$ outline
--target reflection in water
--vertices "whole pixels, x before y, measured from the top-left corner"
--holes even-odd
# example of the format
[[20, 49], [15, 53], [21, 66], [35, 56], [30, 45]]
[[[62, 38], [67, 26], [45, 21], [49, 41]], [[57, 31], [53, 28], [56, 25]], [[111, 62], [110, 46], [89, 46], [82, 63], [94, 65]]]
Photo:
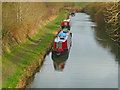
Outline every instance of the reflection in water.
[[67, 60], [69, 56], [69, 52], [65, 52], [63, 55], [59, 56], [57, 56], [52, 53], [52, 58], [54, 66], [54, 69], [58, 71], [62, 71], [64, 69], [66, 61]]
[[95, 38], [98, 44], [102, 46], [103, 48], [108, 49], [109, 49], [110, 52], [115, 56], [115, 60], [119, 62], [120, 65], [120, 57], [119, 52], [120, 54], [120, 49], [117, 44], [118, 43], [113, 42], [109, 37], [105, 31], [105, 28], [101, 28], [103, 27], [99, 28], [101, 27], [95, 27]]

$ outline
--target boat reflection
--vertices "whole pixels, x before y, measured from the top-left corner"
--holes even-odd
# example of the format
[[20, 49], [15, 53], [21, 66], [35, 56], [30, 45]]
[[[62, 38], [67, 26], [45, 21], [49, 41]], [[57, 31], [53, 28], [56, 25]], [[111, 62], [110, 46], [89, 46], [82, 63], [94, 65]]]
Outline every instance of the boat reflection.
[[54, 68], [56, 71], [63, 71], [64, 68], [67, 60], [69, 56], [69, 52], [70, 51], [66, 52], [63, 54], [59, 56], [57, 56], [52, 53], [52, 57]]

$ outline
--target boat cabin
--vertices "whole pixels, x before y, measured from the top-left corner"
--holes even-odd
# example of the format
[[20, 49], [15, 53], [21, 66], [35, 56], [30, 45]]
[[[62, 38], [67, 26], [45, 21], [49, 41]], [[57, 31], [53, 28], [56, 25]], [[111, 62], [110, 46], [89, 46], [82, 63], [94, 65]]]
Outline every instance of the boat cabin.
[[68, 28], [69, 31], [70, 29], [70, 19], [65, 19], [62, 23], [62, 29], [67, 28]]
[[[69, 51], [71, 44], [71, 35], [70, 31], [66, 32], [64, 31], [65, 30], [61, 31], [59, 35], [55, 38], [53, 45], [53, 50], [52, 50], [54, 54], [60, 55], [61, 55], [62, 51], [64, 54], [64, 52]], [[59, 53], [60, 54], [58, 54], [58, 53]]]

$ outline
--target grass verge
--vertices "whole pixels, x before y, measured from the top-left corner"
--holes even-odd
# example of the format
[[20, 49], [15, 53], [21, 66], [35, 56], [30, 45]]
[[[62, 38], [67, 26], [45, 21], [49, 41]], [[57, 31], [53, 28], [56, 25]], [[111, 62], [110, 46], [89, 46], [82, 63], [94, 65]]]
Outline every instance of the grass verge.
[[5, 88], [13, 88], [17, 87], [21, 88], [25, 87], [26, 83], [27, 83], [27, 79], [31, 77], [34, 74], [37, 67], [41, 66], [42, 62], [43, 62], [44, 56], [46, 53], [51, 47], [51, 45], [52, 41], [59, 30], [61, 23], [66, 17], [68, 13], [66, 13], [64, 12], [68, 12], [64, 10], [60, 12], [55, 20], [52, 21], [42, 28], [37, 35], [33, 37], [21, 46], [20, 47], [16, 47], [10, 54], [6, 53], [3, 54], [2, 61], [2, 87]]

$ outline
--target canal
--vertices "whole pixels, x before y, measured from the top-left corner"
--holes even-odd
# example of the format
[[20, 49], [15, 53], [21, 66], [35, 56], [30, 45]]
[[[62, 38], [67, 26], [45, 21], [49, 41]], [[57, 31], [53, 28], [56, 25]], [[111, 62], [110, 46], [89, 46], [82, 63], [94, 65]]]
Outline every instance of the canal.
[[118, 47], [108, 38], [103, 29], [97, 27], [95, 23], [90, 21], [90, 16], [84, 13], [76, 13], [76, 16], [74, 17], [70, 17], [71, 20], [72, 44], [70, 51], [67, 56], [63, 57], [60, 57], [56, 58], [52, 57], [52, 53], [51, 52], [45, 57], [45, 61], [42, 67], [39, 72], [37, 72], [30, 86], [32, 88], [118, 88], [118, 59], [120, 58], [118, 54]]

